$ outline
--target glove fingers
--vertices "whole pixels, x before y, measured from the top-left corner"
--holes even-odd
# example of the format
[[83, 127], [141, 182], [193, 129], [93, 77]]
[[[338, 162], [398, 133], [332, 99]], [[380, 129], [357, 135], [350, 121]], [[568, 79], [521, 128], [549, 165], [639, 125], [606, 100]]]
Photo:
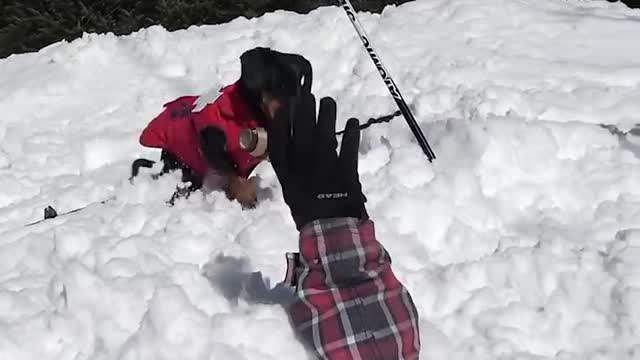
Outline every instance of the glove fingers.
[[314, 143], [314, 131], [316, 124], [316, 114], [315, 97], [310, 93], [303, 93], [293, 102], [293, 111], [291, 119], [293, 128], [292, 155], [293, 166], [297, 169], [302, 169], [307, 168], [313, 155]]
[[358, 157], [360, 138], [359, 119], [352, 118], [348, 120], [345, 129], [342, 145], [340, 151], [340, 159], [339, 159], [341, 167], [347, 176], [351, 185], [355, 186], [359, 185], [358, 166]]
[[322, 164], [320, 171], [320, 173], [329, 171], [330, 164], [335, 164], [338, 157], [336, 150], [338, 146], [338, 142], [336, 139], [336, 103], [332, 98], [326, 97], [320, 101], [320, 110], [318, 114], [318, 125], [316, 128], [316, 137], [315, 152], [317, 164]]
[[335, 132], [337, 107], [336, 103], [331, 97], [326, 97], [321, 100], [318, 118], [318, 123], [316, 129], [316, 139], [320, 143], [316, 144], [319, 150], [320, 156], [329, 156], [335, 159], [337, 155], [336, 153], [337, 143]]

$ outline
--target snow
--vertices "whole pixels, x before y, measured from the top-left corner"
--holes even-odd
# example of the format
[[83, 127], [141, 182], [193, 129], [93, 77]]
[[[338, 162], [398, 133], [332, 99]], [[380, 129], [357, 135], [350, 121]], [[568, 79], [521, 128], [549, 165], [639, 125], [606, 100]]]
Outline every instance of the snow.
[[[396, 274], [411, 292], [419, 310], [423, 359], [640, 359], [640, 140], [627, 132], [640, 122], [640, 12], [607, 1], [511, 0], [419, 0], [375, 14], [363, 13], [359, 17], [438, 156], [432, 164], [422, 155], [402, 117], [363, 132], [360, 163], [361, 177], [379, 239], [391, 253]], [[342, 9], [325, 6], [305, 16], [279, 11], [251, 20], [240, 18], [226, 24], [168, 32], [158, 25], [127, 36], [88, 33], [76, 41], [56, 43], [38, 52], [0, 59], [0, 208], [0, 359], [239, 359], [304, 359], [282, 306], [290, 294], [279, 284], [284, 276], [286, 251], [296, 251], [298, 237], [270, 165], [260, 165], [260, 204], [247, 212], [216, 191], [165, 206], [179, 178], [178, 174], [151, 181], [146, 170], [132, 185], [128, 180], [131, 161], [141, 156], [157, 159], [160, 154], [137, 144], [139, 133], [166, 102], [184, 94], [201, 94], [237, 79], [240, 53], [254, 46], [268, 46], [306, 56], [314, 66], [314, 93], [337, 98], [340, 128], [353, 116], [364, 120], [394, 112], [396, 107]], [[47, 204], [63, 212], [90, 204], [85, 210], [27, 227], [22, 225], [40, 219]], [[599, 125], [615, 125], [617, 133]]]

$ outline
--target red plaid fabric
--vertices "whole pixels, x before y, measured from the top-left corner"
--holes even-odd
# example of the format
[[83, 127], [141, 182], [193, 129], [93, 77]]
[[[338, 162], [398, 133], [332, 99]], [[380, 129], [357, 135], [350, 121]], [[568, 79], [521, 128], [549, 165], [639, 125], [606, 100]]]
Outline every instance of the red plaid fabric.
[[392, 272], [390, 256], [386, 250], [375, 238], [373, 222], [349, 218], [338, 218], [314, 221], [301, 230], [299, 243], [300, 249], [300, 265], [295, 274], [297, 280], [296, 299], [287, 310], [299, 337], [320, 359], [343, 360], [411, 360], [419, 358], [420, 344], [417, 311], [410, 295]]

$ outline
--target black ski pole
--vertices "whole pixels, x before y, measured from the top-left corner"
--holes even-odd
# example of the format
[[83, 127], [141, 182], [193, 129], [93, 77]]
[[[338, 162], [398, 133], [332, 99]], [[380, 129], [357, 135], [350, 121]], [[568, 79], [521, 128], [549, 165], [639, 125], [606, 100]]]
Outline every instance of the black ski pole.
[[436, 157], [427, 140], [401, 94], [397, 86], [374, 49], [364, 29], [358, 19], [355, 11], [349, 0], [337, 0], [345, 11], [360, 38], [370, 57], [378, 70], [409, 126], [422, 149], [425, 154], [431, 163]]
[[[91, 203], [83, 206], [63, 213], [58, 213], [51, 205], [44, 209], [44, 215], [43, 219], [38, 220], [25, 225], [25, 227], [35, 225], [43, 222], [47, 220], [55, 218], [59, 216], [63, 216], [73, 214], [82, 211], [88, 207], [92, 205], [99, 204], [105, 204], [110, 201], [114, 200], [114, 196], [107, 199], [99, 202]], [[140, 158], [134, 161], [131, 166], [131, 175], [128, 181], [132, 182], [135, 177], [137, 177], [140, 171], [140, 168], [152, 168], [156, 161]]]
[[44, 209], [44, 218], [24, 225], [26, 227], [32, 226], [43, 222], [47, 220], [76, 213], [84, 210], [90, 206], [100, 204], [105, 204], [113, 200], [115, 197], [111, 197], [102, 201], [91, 203], [78, 208], [61, 213], [58, 213], [52, 206], [48, 206], [48, 207]]

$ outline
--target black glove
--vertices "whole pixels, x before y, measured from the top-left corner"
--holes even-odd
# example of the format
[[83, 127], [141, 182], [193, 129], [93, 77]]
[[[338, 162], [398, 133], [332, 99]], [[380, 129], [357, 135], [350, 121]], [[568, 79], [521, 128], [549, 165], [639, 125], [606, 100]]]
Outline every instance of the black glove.
[[289, 206], [298, 230], [310, 222], [318, 219], [344, 217], [367, 218], [364, 204], [366, 200], [362, 192], [357, 167], [360, 136], [358, 119], [350, 119], [347, 124], [339, 157], [336, 152], [337, 144], [335, 132], [336, 114], [336, 102], [330, 98], [322, 98], [317, 123], [315, 112], [316, 108], [314, 95], [305, 92], [293, 100], [289, 107], [281, 109], [269, 127], [269, 150], [271, 162], [282, 187], [285, 201]]

